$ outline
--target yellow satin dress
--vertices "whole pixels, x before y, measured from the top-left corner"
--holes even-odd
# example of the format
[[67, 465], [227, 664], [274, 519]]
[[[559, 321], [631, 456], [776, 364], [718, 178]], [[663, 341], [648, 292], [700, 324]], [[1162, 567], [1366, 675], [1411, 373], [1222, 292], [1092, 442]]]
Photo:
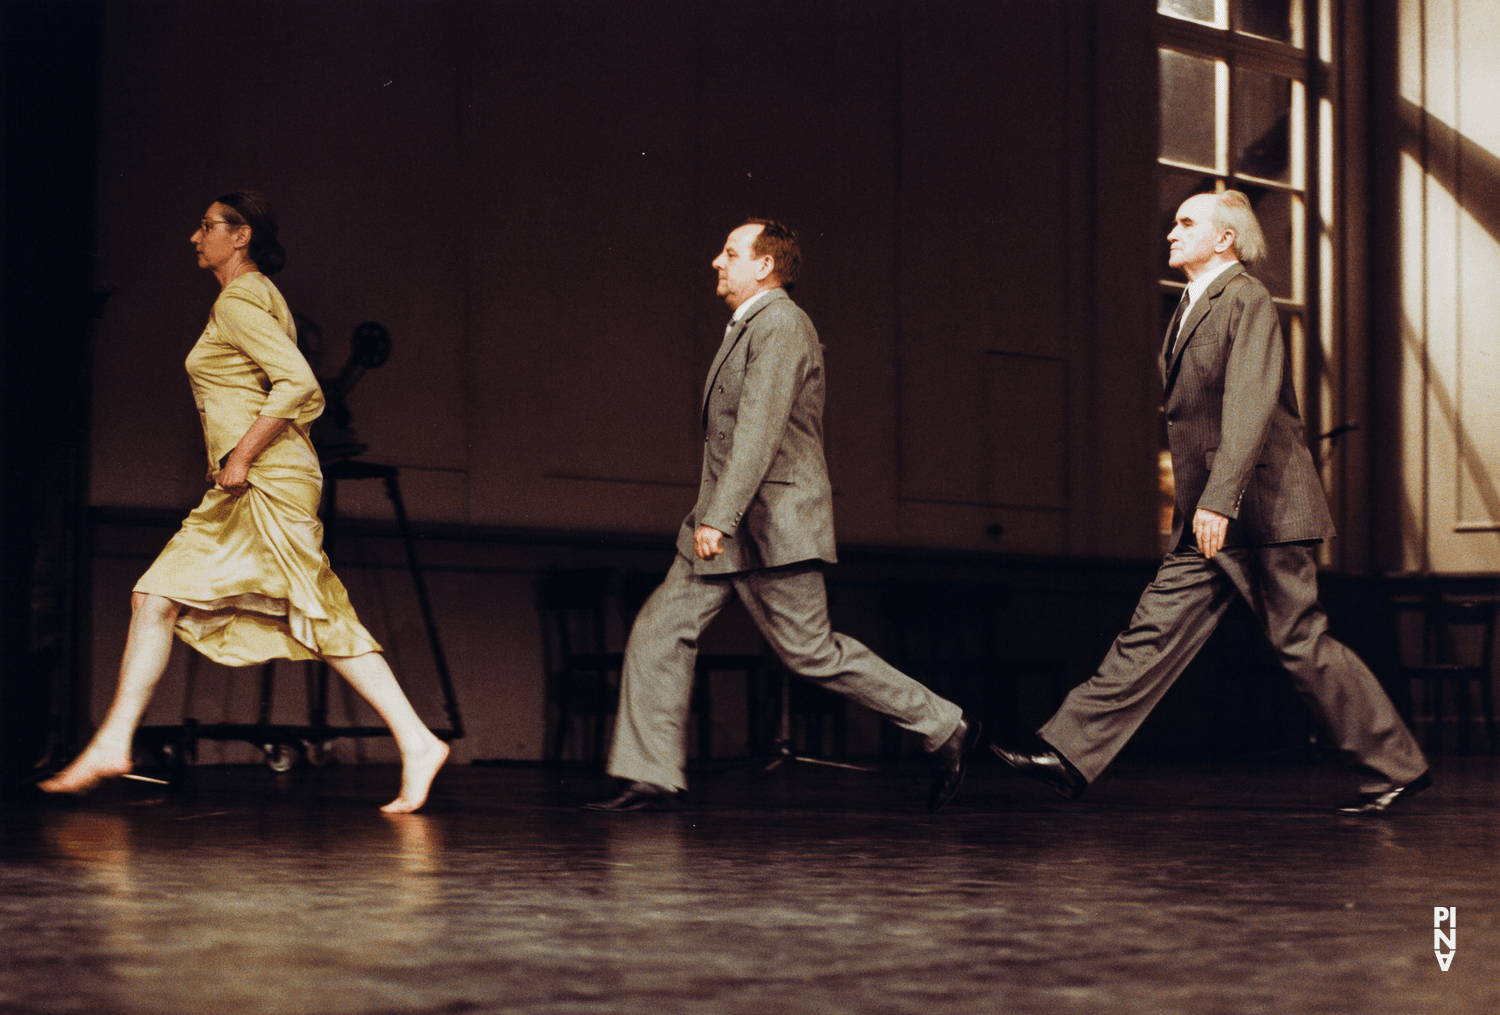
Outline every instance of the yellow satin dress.
[[323, 480], [308, 428], [324, 409], [323, 393], [296, 343], [295, 325], [285, 300], [267, 276], [253, 271], [237, 277], [219, 294], [205, 329], [185, 362], [204, 431], [210, 472], [214, 472], [259, 415], [288, 419], [289, 423], [255, 460], [249, 472], [250, 491], [238, 498], [216, 487], [211, 489], [135, 587], [135, 591], [163, 596], [183, 605], [176, 627], [177, 636], [216, 662], [229, 666], [246, 666], [277, 658], [302, 659], [360, 655], [381, 648], [359, 621], [322, 548], [322, 527], [317, 515]]

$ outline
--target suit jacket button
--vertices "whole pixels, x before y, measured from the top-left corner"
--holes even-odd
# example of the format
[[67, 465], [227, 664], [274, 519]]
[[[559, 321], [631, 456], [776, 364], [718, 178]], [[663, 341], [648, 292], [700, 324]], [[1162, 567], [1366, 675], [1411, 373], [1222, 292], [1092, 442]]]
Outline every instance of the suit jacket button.
[[719, 431], [718, 434], [718, 438], [722, 440], [723, 440], [725, 436], [723, 431]]

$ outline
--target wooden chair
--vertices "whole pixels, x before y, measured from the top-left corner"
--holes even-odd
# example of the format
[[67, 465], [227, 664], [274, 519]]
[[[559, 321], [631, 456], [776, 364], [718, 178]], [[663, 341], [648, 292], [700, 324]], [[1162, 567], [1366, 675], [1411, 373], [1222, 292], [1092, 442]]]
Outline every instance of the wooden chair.
[[546, 760], [558, 762], [572, 760], [593, 762], [602, 760], [616, 710], [623, 653], [609, 651], [609, 611], [615, 595], [615, 571], [608, 568], [569, 570], [552, 568], [536, 584], [536, 601], [542, 628], [546, 687]]
[[1459, 747], [1467, 752], [1473, 715], [1469, 683], [1478, 682], [1490, 752], [1497, 748], [1497, 726], [1493, 698], [1493, 654], [1497, 614], [1500, 610], [1500, 600], [1493, 595], [1469, 596], [1444, 592], [1434, 583], [1417, 599], [1397, 603], [1397, 611], [1421, 613], [1421, 642], [1419, 662], [1400, 667], [1403, 688], [1415, 682], [1423, 689], [1423, 707], [1431, 724], [1426, 745], [1429, 752], [1441, 754], [1445, 688], [1451, 685], [1460, 714]]
[[[996, 634], [1008, 596], [1004, 587], [992, 583], [925, 582], [895, 583], [882, 591], [884, 654], [891, 664], [960, 706], [994, 731], [993, 715], [1013, 713], [1014, 682]], [[907, 738], [893, 725], [881, 724], [881, 755], [889, 761], [899, 756]]]
[[[553, 568], [537, 584], [537, 602], [542, 624], [547, 683], [547, 759], [553, 761], [575, 760], [593, 762], [603, 760], [617, 709], [624, 652], [611, 650], [611, 607], [617, 604], [622, 644], [645, 601], [665, 577], [633, 570], [619, 577], [612, 569], [565, 570]], [[698, 653], [691, 706], [698, 762], [707, 763], [713, 756], [713, 677], [720, 673], [741, 672], [746, 675], [748, 694], [753, 696], [757, 678], [768, 662], [765, 654]]]

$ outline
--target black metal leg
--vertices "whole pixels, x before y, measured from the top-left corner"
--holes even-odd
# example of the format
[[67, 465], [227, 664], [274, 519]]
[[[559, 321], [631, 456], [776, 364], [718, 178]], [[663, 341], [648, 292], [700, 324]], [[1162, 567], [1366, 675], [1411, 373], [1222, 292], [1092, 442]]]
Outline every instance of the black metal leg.
[[1455, 707], [1459, 717], [1459, 752], [1466, 755], [1469, 751], [1470, 729], [1473, 722], [1473, 701], [1469, 686], [1470, 681], [1465, 679], [1456, 682], [1454, 687]]
[[443, 693], [445, 708], [449, 721], [452, 738], [463, 737], [463, 726], [441, 642], [433, 616], [424, 578], [417, 558], [414, 539], [404, 506], [396, 472], [393, 468], [384, 478], [387, 495], [391, 501], [404, 544], [408, 563], [433, 658]]
[[264, 726], [269, 724], [273, 705], [275, 662], [267, 662], [261, 665], [260, 694], [258, 717], [258, 724]]
[[707, 765], [711, 763], [712, 757], [712, 700], [710, 675], [701, 671], [697, 673], [694, 692], [695, 699], [695, 709], [698, 721], [698, 759], [700, 764]]
[[781, 687], [779, 733], [772, 750], [772, 759], [761, 770], [769, 773], [789, 761], [801, 762], [855, 771], [876, 772], [876, 768], [797, 754], [793, 746], [791, 724], [790, 689], [791, 674], [783, 664], [781, 671]]
[[1440, 755], [1442, 746], [1443, 698], [1441, 681], [1429, 678], [1425, 683], [1425, 696], [1427, 700], [1427, 708], [1430, 724], [1428, 744], [1428, 753]]
[[309, 720], [309, 725], [317, 730], [328, 726], [328, 709], [327, 705], [330, 667], [325, 661], [320, 660], [305, 669]]
[[1483, 711], [1486, 727], [1488, 748], [1491, 753], [1495, 753], [1497, 749], [1497, 724], [1493, 698], [1493, 692], [1490, 678], [1480, 679], [1481, 704]]
[[192, 704], [196, 687], [197, 672], [203, 658], [200, 654], [195, 651], [189, 653], [186, 663], [185, 671], [182, 713], [182, 722], [185, 727], [192, 719]]

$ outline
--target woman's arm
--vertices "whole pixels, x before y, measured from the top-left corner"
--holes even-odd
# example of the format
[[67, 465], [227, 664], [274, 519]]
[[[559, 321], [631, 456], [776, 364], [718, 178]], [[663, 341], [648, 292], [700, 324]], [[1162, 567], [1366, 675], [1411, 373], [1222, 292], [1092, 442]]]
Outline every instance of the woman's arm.
[[263, 450], [308, 409], [322, 407], [322, 397], [317, 380], [286, 329], [271, 313], [269, 298], [265, 293], [230, 287], [215, 304], [214, 316], [221, 336], [251, 360], [265, 373], [269, 388], [253, 422], [223, 461], [223, 466], [213, 478], [217, 485], [237, 498], [249, 490], [248, 476], [252, 464]]
[[255, 408], [259, 416], [298, 419], [315, 403], [322, 406], [322, 396], [316, 377], [282, 324], [272, 316], [268, 308], [251, 299], [255, 294], [230, 289], [215, 304], [214, 316], [221, 337], [254, 362], [265, 374], [269, 386], [263, 403]]
[[249, 490], [248, 476], [250, 468], [256, 457], [283, 431], [290, 421], [284, 418], [265, 416], [258, 416], [254, 422], [226, 458], [224, 466], [215, 477], [216, 485], [237, 498]]

